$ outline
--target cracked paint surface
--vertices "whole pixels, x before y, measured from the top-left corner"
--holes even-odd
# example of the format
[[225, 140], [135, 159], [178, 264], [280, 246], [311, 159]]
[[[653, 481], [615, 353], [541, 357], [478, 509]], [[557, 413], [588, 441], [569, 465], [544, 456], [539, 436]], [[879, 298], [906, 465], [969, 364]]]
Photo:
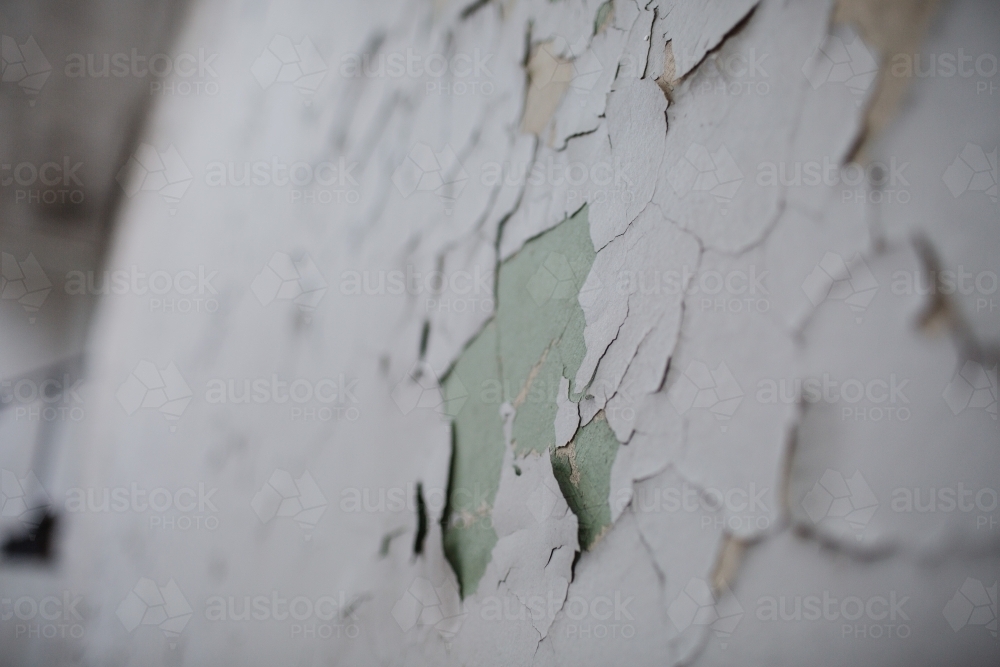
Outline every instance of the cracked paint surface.
[[[454, 395], [459, 384], [470, 394], [454, 417], [454, 440], [449, 487], [450, 503], [444, 521], [445, 551], [458, 576], [463, 595], [475, 593], [497, 539], [490, 517], [500, 479], [500, 466], [505, 448], [503, 412], [510, 421], [510, 443], [517, 460], [527, 455], [554, 455], [552, 468], [564, 496], [579, 522], [581, 547], [589, 549], [609, 523], [608, 488], [610, 469], [619, 442], [602, 418], [575, 432], [567, 446], [556, 450], [557, 391], [578, 370], [584, 354], [584, 315], [579, 303], [595, 256], [590, 240], [587, 207], [525, 245], [501, 265], [497, 276], [497, 315], [463, 352], [444, 384], [444, 396]], [[576, 402], [587, 388], [585, 384], [576, 394]]]
[[[959, 589], [990, 592], [1000, 560], [1000, 530], [985, 528], [996, 511], [906, 511], [942, 489], [996, 489], [998, 314], [985, 291], [945, 289], [944, 271], [995, 274], [1000, 231], [995, 211], [998, 96], [978, 95], [962, 77], [891, 78], [892, 51], [996, 53], [999, 15], [988, 2], [892, 3], [908, 19], [902, 29], [867, 2], [561, 0], [420, 3], [401, 0], [380, 16], [353, 4], [247, 14], [253, 33], [300, 33], [309, 26], [341, 26], [319, 46], [330, 62], [345, 54], [489, 53], [490, 96], [430, 93], [427, 79], [327, 76], [306, 106], [295, 88], [264, 90], [246, 75], [218, 98], [159, 102], [149, 130], [155, 143], [175, 142], [189, 164], [274, 154], [356, 164], [357, 203], [291, 209], [279, 190], [192, 187], [173, 218], [156, 200], [133, 198], [124, 207], [114, 261], [154, 266], [174, 252], [224, 267], [219, 311], [185, 320], [149, 316], [124, 299], [104, 304], [94, 335], [94, 415], [83, 431], [78, 487], [189, 485], [193, 465], [224, 499], [220, 532], [176, 536], [146, 530], [143, 515], [71, 525], [66, 579], [94, 600], [96, 640], [85, 647], [91, 664], [141, 663], [157, 646], [126, 644], [115, 617], [121, 576], [175, 577], [195, 608], [211, 592], [241, 598], [262, 591], [344, 591], [360, 636], [296, 648], [301, 664], [733, 664], [996, 664], [991, 630], [945, 611]], [[195, 392], [212, 378], [347, 376], [357, 379], [357, 420], [289, 420], [283, 404], [247, 410], [195, 400], [172, 430], [122, 413], [113, 392], [140, 359], [174, 360]], [[173, 656], [179, 665], [288, 659], [285, 625], [208, 624], [195, 614]], [[770, 606], [823, 596], [905, 599], [906, 641], [869, 641], [886, 619], [863, 619], [865, 636], [835, 620], [771, 620]], [[330, 506], [305, 541], [293, 521], [261, 521], [249, 501], [276, 468], [310, 472]], [[275, 251], [312, 258], [329, 288], [308, 314], [289, 301], [264, 306], [249, 287]], [[179, 47], [209, 42], [253, 60], [224, 3], [199, 3]], [[422, 508], [385, 509], [376, 499], [419, 485]], [[393, 271], [415, 286], [393, 292], [378, 276]], [[369, 499], [361, 512], [345, 511], [340, 499], [354, 493]], [[406, 276], [444, 275], [437, 287]]]

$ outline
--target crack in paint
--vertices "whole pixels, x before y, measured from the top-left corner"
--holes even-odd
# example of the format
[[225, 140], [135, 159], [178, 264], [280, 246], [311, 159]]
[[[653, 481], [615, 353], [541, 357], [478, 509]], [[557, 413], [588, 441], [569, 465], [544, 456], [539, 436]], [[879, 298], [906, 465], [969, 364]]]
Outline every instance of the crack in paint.
[[[490, 560], [490, 554], [497, 538], [489, 516], [497, 492], [504, 449], [502, 409], [512, 409], [511, 439], [516, 457], [540, 452], [550, 456], [555, 447], [556, 392], [562, 378], [574, 376], [585, 354], [583, 313], [577, 299], [595, 256], [589, 234], [588, 213], [586, 206], [554, 228], [526, 242], [520, 251], [502, 263], [497, 274], [497, 314], [465, 349], [444, 381], [445, 395], [453, 395], [461, 382], [469, 396], [459, 411], [452, 415], [455, 436], [448, 499], [443, 522], [446, 555], [459, 579], [463, 597], [473, 593]], [[610, 470], [619, 443], [603, 417], [578, 430], [573, 440], [580, 449], [580, 464], [562, 465], [565, 453], [552, 458], [553, 471], [569, 506], [579, 520], [580, 543], [584, 549], [592, 547], [610, 524], [608, 497]]]

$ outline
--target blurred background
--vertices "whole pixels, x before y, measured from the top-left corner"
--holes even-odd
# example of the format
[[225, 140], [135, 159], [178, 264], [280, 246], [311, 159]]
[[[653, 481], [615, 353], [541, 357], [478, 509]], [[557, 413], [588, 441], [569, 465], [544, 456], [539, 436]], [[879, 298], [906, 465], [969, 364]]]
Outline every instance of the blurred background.
[[[103, 54], [113, 54], [124, 43], [144, 44], [166, 51], [182, 18], [184, 2], [131, 6], [126, 3], [81, 3], [69, 8], [58, 3], [11, 3], [0, 8], [3, 38], [4, 84], [0, 96], [4, 129], [2, 134], [3, 188], [0, 198], [0, 242], [3, 248], [2, 362], [4, 395], [2, 413], [5, 469], [27, 468], [53, 482], [61, 459], [65, 461], [66, 418], [41, 419], [41, 409], [55, 407], [68, 417], [74, 405], [69, 391], [81, 384], [87, 333], [96, 302], [95, 293], [83, 290], [73, 294], [64, 289], [64, 277], [75, 271], [94, 274], [104, 262], [122, 194], [114, 178], [142, 132], [151, 104], [147, 81], [134, 77], [67, 76], [62, 69], [76, 55], [89, 54], [100, 70]], [[18, 522], [5, 515], [4, 535], [17, 541]]]

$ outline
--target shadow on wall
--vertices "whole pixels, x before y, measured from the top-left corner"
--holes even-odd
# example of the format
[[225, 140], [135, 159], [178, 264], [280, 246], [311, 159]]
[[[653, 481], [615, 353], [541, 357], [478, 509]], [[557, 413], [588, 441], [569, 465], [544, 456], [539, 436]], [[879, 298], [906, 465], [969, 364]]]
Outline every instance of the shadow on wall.
[[[96, 300], [92, 293], [70, 295], [63, 287], [69, 272], [93, 272], [102, 264], [123, 192], [115, 178], [134, 148], [156, 95], [157, 80], [145, 67], [109, 68], [111, 62], [135, 63], [168, 49], [188, 5], [183, 1], [157, 0], [128, 4], [105, 0], [85, 0], [69, 3], [52, 0], [17, 0], [0, 5], [0, 47], [3, 63], [0, 109], [4, 132], [0, 133], [0, 402], [0, 442], [4, 509], [0, 524], [4, 561], [48, 561], [54, 556], [58, 516], [50, 509], [47, 491], [57, 486], [66, 423], [83, 418], [77, 391], [83, 379], [87, 331]], [[136, 46], [127, 54], [119, 54], [122, 43]]]

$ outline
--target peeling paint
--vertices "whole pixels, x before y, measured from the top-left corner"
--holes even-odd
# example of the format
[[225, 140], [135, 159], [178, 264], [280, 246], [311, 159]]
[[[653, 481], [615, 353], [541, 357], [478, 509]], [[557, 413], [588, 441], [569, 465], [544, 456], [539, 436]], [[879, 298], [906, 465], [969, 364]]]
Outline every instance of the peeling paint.
[[529, 84], [521, 128], [522, 132], [540, 134], [547, 126], [551, 118], [566, 92], [573, 77], [573, 69], [572, 62], [562, 57], [556, 50], [552, 43], [544, 43], [535, 48], [527, 66]]
[[873, 95], [866, 114], [864, 130], [859, 136], [854, 155], [864, 159], [864, 143], [870, 138], [875, 138], [895, 116], [898, 107], [905, 95], [908, 77], [895, 76], [891, 73], [895, 58], [899, 55], [909, 56], [918, 52], [931, 20], [938, 6], [938, 0], [896, 0], [876, 3], [859, 0], [838, 0], [832, 17], [833, 23], [848, 23], [857, 27], [866, 44], [880, 54], [879, 73], [877, 80], [877, 90]]
[[[575, 377], [585, 352], [583, 312], [579, 304], [580, 292], [595, 257], [590, 238], [586, 206], [564, 222], [525, 244], [518, 253], [501, 264], [498, 274], [496, 316], [462, 354], [444, 384], [445, 396], [456, 392], [460, 383], [470, 395], [454, 418], [454, 449], [449, 487], [450, 501], [444, 527], [446, 550], [462, 584], [463, 596], [473, 593], [486, 568], [496, 537], [488, 516], [499, 484], [504, 445], [502, 407], [511, 406], [511, 441], [516, 459], [532, 454], [547, 454], [556, 448], [557, 391], [568, 377]], [[618, 442], [604, 421], [601, 426], [585, 427], [575, 435], [583, 453], [580, 465], [571, 470], [554, 462], [553, 468], [561, 486], [569, 483], [574, 492], [566, 494], [569, 505], [580, 520], [581, 546], [590, 547], [600, 529], [611, 523], [607, 500], [610, 469]]]
[[[996, 272], [996, 100], [950, 77], [895, 77], [890, 64], [899, 53], [996, 53], [997, 11], [988, 2], [913, 0], [481, 1], [459, 3], [399, 3], [400, 14], [359, 12], [323, 53], [489, 52], [491, 96], [429, 93], [425, 80], [329, 76], [307, 103], [255, 87], [193, 105], [165, 98], [153, 129], [157, 137], [184, 126], [192, 163], [213, 161], [225, 145], [269, 155], [296, 145], [307, 159], [356, 161], [360, 201], [352, 208], [310, 208], [260, 221], [255, 213], [286, 205], [267, 190], [211, 192], [192, 186], [183, 214], [172, 219], [140, 196], [128, 201], [114, 262], [150, 265], [179, 252], [223, 256], [228, 281], [219, 314], [185, 323], [140, 317], [131, 303], [108, 299], [95, 326], [94, 382], [106, 391], [95, 403], [81, 486], [114, 487], [121, 472], [184, 476], [193, 461], [211, 460], [204, 476], [236, 507], [221, 533], [186, 540], [144, 532], [143, 515], [72, 534], [72, 578], [96, 599], [97, 627], [115, 626], [114, 571], [162, 570], [206, 552], [223, 565], [185, 570], [183, 584], [206, 590], [320, 581], [357, 592], [365, 641], [336, 641], [302, 658], [358, 664], [705, 664], [847, 661], [890, 664], [914, 655], [928, 663], [994, 664], [995, 648], [948, 626], [941, 613], [963, 581], [996, 571], [1000, 532], [969, 511], [906, 511], [906, 499], [949, 488], [996, 490], [996, 375], [1000, 313], [987, 289], [949, 290], [945, 271]], [[216, 377], [354, 373], [362, 394], [357, 421], [273, 423], [277, 412], [194, 402], [173, 433], [122, 414], [113, 392], [135, 367], [127, 354], [173, 356], [195, 388]], [[883, 594], [886, 585], [911, 598], [909, 643], [854, 641], [837, 624], [765, 623], [754, 604], [770, 596]], [[277, 468], [309, 469], [332, 506], [306, 541], [252, 515], [243, 500]], [[311, 314], [260, 303], [246, 287], [279, 245], [309, 248], [330, 289]], [[351, 295], [334, 281], [352, 272], [372, 278], [390, 271], [448, 278], [439, 286]], [[408, 489], [402, 511], [333, 512], [338, 493]], [[629, 641], [604, 641], [592, 629], [607, 600], [628, 610]], [[253, 657], [254, 632], [221, 642], [216, 662]], [[122, 644], [99, 633], [90, 663], [115, 663]], [[314, 25], [342, 25], [333, 8], [301, 8]], [[295, 563], [266, 573], [238, 558], [255, 548], [265, 563]], [[246, 219], [260, 235], [245, 234], [209, 223]], [[189, 645], [215, 645], [211, 628], [196, 630]], [[250, 31], [288, 31], [270, 14]], [[199, 45], [216, 35], [203, 26], [185, 39]], [[814, 394], [816, 382], [858, 392]], [[236, 54], [246, 37], [222, 35]], [[400, 164], [424, 170], [409, 182]], [[824, 179], [802, 183], [813, 167]]]
[[553, 455], [553, 469], [567, 502], [579, 519], [580, 546], [587, 551], [604, 535], [611, 523], [611, 514], [608, 500], [611, 470], [619, 444], [617, 439], [601, 414], [579, 430], [567, 446], [556, 450]]

